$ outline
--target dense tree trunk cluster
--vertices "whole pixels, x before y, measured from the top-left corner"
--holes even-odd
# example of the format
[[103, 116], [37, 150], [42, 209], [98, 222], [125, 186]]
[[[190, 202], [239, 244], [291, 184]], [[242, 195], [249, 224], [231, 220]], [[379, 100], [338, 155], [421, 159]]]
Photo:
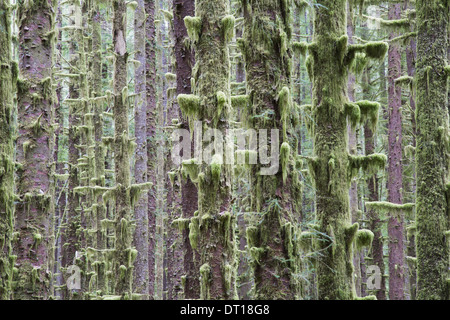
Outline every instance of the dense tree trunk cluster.
[[446, 300], [450, 299], [449, 112], [449, 2], [445, 0], [387, 1], [343, 0], [0, 0], [0, 300], [417, 300]]

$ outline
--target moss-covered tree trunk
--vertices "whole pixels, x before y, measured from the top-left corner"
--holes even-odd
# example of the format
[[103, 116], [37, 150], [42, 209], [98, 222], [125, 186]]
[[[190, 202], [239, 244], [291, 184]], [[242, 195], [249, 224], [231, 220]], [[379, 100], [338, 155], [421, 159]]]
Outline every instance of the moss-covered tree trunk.
[[8, 300], [11, 296], [11, 288], [15, 258], [12, 254], [11, 239], [12, 241], [14, 214], [14, 146], [13, 142], [15, 129], [13, 114], [14, 114], [14, 95], [18, 73], [18, 67], [16, 62], [12, 60], [11, 51], [12, 40], [11, 27], [12, 9], [8, 0], [0, 0], [0, 83], [0, 158], [0, 267], [0, 300]]
[[[314, 178], [316, 187], [316, 213], [318, 229], [323, 236], [319, 239], [318, 248], [321, 253], [317, 262], [318, 294], [320, 299], [344, 300], [356, 298], [353, 274], [353, 242], [358, 233], [358, 223], [352, 225], [349, 207], [349, 193], [350, 181], [360, 168], [366, 171], [372, 171], [385, 166], [385, 155], [369, 155], [365, 157], [348, 155], [347, 117], [354, 127], [359, 123], [364, 124], [369, 118], [372, 128], [376, 123], [379, 105], [366, 101], [354, 103], [349, 102], [347, 95], [348, 68], [353, 62], [357, 53], [364, 53], [368, 59], [382, 59], [388, 49], [386, 43], [372, 42], [362, 44], [348, 45], [347, 31], [346, 0], [322, 0], [315, 8], [314, 31], [314, 42], [308, 46], [309, 55], [306, 63], [313, 85], [313, 103], [311, 111], [315, 123], [313, 127], [314, 141], [314, 158], [309, 159], [310, 171]], [[362, 235], [369, 234], [362, 231]]]
[[114, 124], [115, 128], [114, 143], [114, 155], [116, 186], [114, 191], [116, 208], [115, 221], [115, 294], [124, 297], [122, 298], [130, 297], [131, 291], [133, 272], [133, 263], [137, 253], [131, 246], [133, 237], [132, 218], [133, 220], [130, 193], [131, 189], [130, 181], [130, 152], [131, 142], [129, 136], [128, 101], [127, 67], [128, 55], [126, 44], [126, 4], [124, 0], [113, 0], [113, 28], [114, 64]]
[[53, 170], [53, 161], [52, 104], [52, 69], [54, 18], [54, 1], [48, 0], [31, 2], [19, 2], [18, 12], [19, 30], [19, 59], [20, 78], [18, 82], [18, 117], [20, 121], [17, 143], [17, 162], [21, 163], [21, 168], [18, 172], [17, 192], [21, 200], [17, 205], [16, 210], [15, 229], [19, 234], [18, 238], [14, 245], [14, 254], [17, 258], [16, 265], [18, 273], [15, 279], [15, 286], [14, 299], [48, 299], [52, 294], [49, 289], [52, 280], [51, 249], [54, 245], [52, 233], [52, 224], [54, 196], [51, 183]]
[[[272, 149], [280, 150], [279, 167], [268, 175], [261, 173], [268, 168], [260, 163], [251, 167], [251, 210], [255, 216], [253, 224], [247, 228], [247, 244], [253, 259], [253, 268], [255, 280], [255, 298], [273, 300], [298, 298], [299, 289], [296, 277], [298, 270], [298, 248], [295, 236], [297, 226], [294, 222], [294, 198], [291, 194], [291, 188], [295, 183], [299, 184], [298, 176], [291, 175], [291, 163], [297, 154], [297, 143], [291, 142], [291, 116], [295, 114], [292, 99], [290, 95], [291, 55], [290, 43], [292, 34], [290, 1], [243, 1], [244, 23], [244, 34], [240, 46], [245, 60], [247, 79], [246, 119], [248, 127], [257, 130], [267, 129], [268, 141], [268, 153]], [[271, 129], [279, 129], [279, 140], [271, 136]]]
[[[401, 76], [401, 56], [399, 44], [392, 43], [389, 49], [388, 58], [388, 139], [388, 152], [389, 156], [387, 176], [388, 202], [396, 204], [402, 204], [403, 200], [402, 151], [402, 140], [401, 87], [395, 84], [395, 80]], [[404, 269], [404, 220], [403, 213], [398, 214], [391, 212], [389, 218], [388, 226], [389, 246], [389, 296], [390, 300], [404, 300], [404, 295], [405, 274]], [[400, 19], [402, 4], [398, 3], [389, 5], [389, 11], [388, 15], [390, 20]], [[390, 39], [395, 38], [399, 34], [395, 32], [391, 32]]]
[[[139, 64], [135, 70], [135, 90], [136, 94], [135, 111], [135, 134], [137, 146], [135, 154], [135, 182], [138, 184], [147, 182], [147, 166], [148, 162], [147, 139], [147, 111], [146, 82], [146, 55], [145, 44], [146, 36], [145, 21], [146, 23], [144, 1], [138, 0], [135, 12], [134, 30], [135, 32], [135, 60], [139, 61]], [[149, 289], [149, 269], [148, 258], [149, 254], [148, 195], [146, 192], [135, 205], [134, 212], [136, 223], [134, 238], [134, 245], [138, 253], [134, 266], [134, 276], [133, 283], [134, 293], [142, 294], [144, 299], [148, 299]]]
[[[176, 91], [177, 95], [184, 94], [191, 94], [191, 83], [192, 71], [195, 61], [194, 52], [187, 43], [188, 39], [188, 35], [186, 27], [184, 23], [184, 18], [188, 16], [194, 16], [195, 12], [195, 0], [174, 0], [173, 4], [174, 16], [175, 57], [176, 61], [176, 75], [177, 87]], [[184, 279], [184, 297], [187, 299], [197, 299], [200, 297], [199, 274], [199, 266], [195, 265], [194, 254], [196, 250], [191, 247], [189, 239], [189, 229], [183, 229], [184, 270], [185, 272]], [[198, 194], [196, 185], [189, 179], [181, 177], [182, 214], [184, 218], [189, 219], [193, 217], [198, 207]], [[183, 117], [182, 122], [183, 129], [188, 129], [188, 124], [187, 117]]]
[[[81, 250], [83, 246], [82, 239], [84, 239], [84, 234], [81, 229], [81, 204], [80, 193], [75, 192], [75, 189], [80, 186], [80, 178], [81, 172], [78, 163], [81, 153], [79, 149], [82, 144], [80, 127], [82, 126], [81, 119], [81, 111], [83, 104], [80, 100], [80, 93], [79, 56], [77, 49], [79, 45], [84, 45], [79, 41], [82, 39], [80, 30], [81, 26], [81, 8], [74, 3], [71, 7], [71, 11], [73, 18], [70, 25], [73, 29], [68, 31], [72, 36], [69, 46], [69, 60], [71, 67], [68, 71], [70, 76], [69, 79], [69, 99], [66, 99], [69, 105], [69, 113], [68, 118], [69, 122], [68, 143], [69, 152], [68, 161], [69, 165], [68, 190], [68, 195], [67, 200], [68, 204], [66, 220], [62, 234], [62, 272], [65, 283], [72, 275], [71, 266], [76, 265], [81, 268]], [[64, 295], [65, 299], [78, 299], [80, 296], [80, 290], [84, 289], [85, 277], [83, 276], [81, 282], [81, 288], [66, 288]]]
[[[386, 300], [386, 277], [383, 276], [385, 268], [384, 259], [383, 244], [384, 244], [382, 232], [383, 223], [377, 211], [370, 208], [367, 208], [366, 214], [369, 221], [369, 228], [374, 234], [372, 245], [372, 250], [371, 261], [373, 265], [378, 267], [382, 277], [380, 279], [380, 286], [376, 289], [374, 293], [378, 300]], [[364, 130], [365, 152], [366, 156], [375, 152], [376, 138], [374, 131], [369, 126], [365, 126]], [[367, 179], [368, 201], [374, 202], [379, 201], [378, 185], [379, 181], [378, 177], [374, 174]], [[365, 69], [364, 76], [364, 95], [365, 97], [369, 96], [369, 83], [371, 82], [370, 71]], [[381, 76], [381, 83], [385, 83], [385, 77]], [[383, 71], [382, 75], [384, 75], [384, 62], [381, 67]], [[380, 90], [383, 90], [384, 85]]]
[[[320, 247], [323, 252], [323, 257], [319, 259], [317, 267], [319, 299], [346, 300], [354, 298], [354, 291], [352, 242], [355, 230], [351, 229], [351, 217], [349, 211], [349, 189], [348, 174], [349, 164], [347, 152], [347, 116], [344, 111], [344, 105], [346, 101], [347, 81], [347, 70], [341, 59], [342, 54], [341, 50], [345, 50], [347, 40], [344, 36], [346, 32], [346, 1], [340, 0], [325, 0], [320, 2], [321, 6], [315, 9], [315, 32], [314, 36], [315, 50], [310, 49], [313, 89], [313, 111], [317, 125], [314, 135], [314, 150], [316, 157], [314, 164], [314, 172], [316, 184], [317, 218], [320, 231], [329, 236], [329, 241], [321, 242]], [[338, 46], [340, 42], [345, 42], [342, 46]], [[328, 267], [332, 266], [333, 270]]]
[[441, 300], [448, 299], [448, 278], [449, 262], [448, 239], [449, 224], [448, 207], [446, 196], [446, 182], [448, 171], [447, 155], [448, 151], [448, 97], [447, 80], [450, 69], [447, 64], [448, 30], [448, 1], [437, 0], [429, 1], [420, 0], [416, 2], [418, 32], [416, 74], [417, 102], [417, 148], [416, 152], [417, 166], [417, 205], [416, 212], [417, 234], [416, 238], [417, 248], [417, 299], [424, 300], [436, 299]]
[[[200, 278], [200, 299], [232, 299], [236, 296], [235, 279], [236, 262], [235, 255], [235, 249], [234, 218], [231, 214], [231, 166], [227, 164], [224, 155], [219, 153], [223, 143], [217, 135], [208, 147], [211, 148], [214, 143], [215, 154], [211, 153], [212, 159], [205, 159], [200, 163], [188, 161], [183, 162], [183, 171], [198, 183], [198, 212], [190, 221], [190, 242], [193, 248], [198, 250], [199, 256], [193, 256], [198, 262]], [[228, 43], [233, 34], [234, 26], [234, 18], [229, 15], [229, 2], [224, 0], [197, 0], [195, 8], [196, 17], [186, 17], [185, 21], [191, 40], [194, 44], [196, 65], [193, 71], [193, 81], [195, 85], [193, 89], [194, 96], [179, 95], [178, 100], [184, 115], [200, 121], [204, 134], [209, 129], [217, 129], [225, 134], [228, 127], [229, 108], [231, 107], [230, 90], [230, 65]]]
[[[89, 19], [92, 36], [92, 68], [91, 66], [92, 81], [91, 85], [92, 91], [91, 95], [93, 100], [93, 132], [95, 144], [94, 152], [95, 154], [95, 183], [97, 187], [105, 188], [105, 147], [102, 142], [103, 132], [103, 121], [104, 99], [102, 95], [102, 61], [101, 46], [102, 42], [101, 29], [101, 14], [97, 1], [92, 1], [90, 6]], [[103, 294], [107, 294], [106, 289], [106, 265], [105, 261], [106, 235], [103, 231], [101, 225], [102, 221], [106, 219], [106, 204], [104, 204], [100, 193], [94, 201], [93, 208], [93, 219], [96, 219], [96, 226], [97, 232], [96, 247], [98, 250], [98, 263], [96, 263], [97, 289]]]
[[157, 145], [156, 136], [157, 110], [157, 102], [156, 81], [157, 77], [156, 62], [156, 37], [155, 14], [155, 0], [150, 0], [145, 2], [145, 7], [146, 21], [145, 25], [146, 33], [146, 43], [145, 47], [146, 53], [146, 70], [147, 118], [146, 116], [147, 148], [148, 159], [147, 166], [147, 176], [149, 181], [153, 184], [148, 193], [148, 221], [149, 225], [148, 230], [149, 234], [148, 251], [149, 285], [149, 299], [154, 299], [155, 281], [155, 259], [156, 237], [156, 164], [156, 149]]

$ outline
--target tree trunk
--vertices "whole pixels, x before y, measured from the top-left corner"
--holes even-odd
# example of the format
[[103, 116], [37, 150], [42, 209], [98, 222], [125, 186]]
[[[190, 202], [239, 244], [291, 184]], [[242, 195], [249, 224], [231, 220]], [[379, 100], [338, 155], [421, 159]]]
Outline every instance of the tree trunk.
[[448, 272], [449, 268], [448, 235], [449, 226], [448, 207], [446, 197], [446, 180], [448, 172], [447, 156], [448, 144], [448, 91], [447, 84], [448, 72], [447, 59], [448, 37], [448, 2], [439, 0], [428, 1], [418, 0], [416, 4], [418, 33], [416, 75], [417, 97], [417, 149], [416, 153], [417, 165], [417, 189], [416, 212], [417, 234], [416, 238], [417, 248], [417, 300], [448, 300]]
[[148, 156], [147, 169], [147, 176], [149, 181], [153, 184], [148, 193], [148, 221], [149, 225], [148, 230], [148, 251], [149, 285], [149, 299], [153, 300], [155, 297], [155, 260], [156, 238], [156, 188], [157, 184], [156, 177], [156, 148], [157, 101], [156, 84], [157, 77], [156, 62], [156, 37], [155, 14], [155, 0], [150, 0], [145, 2], [145, 7], [146, 21], [145, 25], [146, 31], [146, 81], [147, 103], [147, 115], [146, 119], [147, 131], [147, 152]]
[[52, 59], [54, 16], [52, 7], [53, 1], [47, 0], [36, 3], [19, 3], [18, 11], [19, 31], [19, 65], [21, 78], [18, 82], [18, 117], [20, 121], [17, 143], [17, 162], [21, 163], [23, 169], [18, 172], [17, 192], [21, 200], [17, 205], [15, 230], [20, 233], [19, 239], [15, 244], [14, 253], [17, 257], [16, 266], [18, 270], [14, 299], [47, 299], [53, 294], [49, 291], [52, 280], [52, 264], [51, 249], [53, 245], [52, 222], [54, 210], [54, 196], [52, 184], [53, 164], [53, 146], [54, 142], [51, 127], [53, 123], [52, 114]]
[[[298, 218], [295, 209], [295, 197], [291, 193], [295, 187], [300, 187], [299, 177], [290, 166], [296, 160], [298, 143], [293, 136], [287, 134], [291, 128], [291, 117], [295, 117], [291, 93], [291, 57], [290, 42], [292, 31], [290, 23], [291, 8], [283, 1], [275, 1], [263, 2], [250, 0], [243, 2], [244, 18], [244, 31], [243, 40], [239, 43], [246, 63], [248, 103], [247, 114], [242, 116], [250, 129], [259, 130], [267, 129], [267, 136], [271, 135], [271, 129], [279, 128], [282, 132], [281, 139], [269, 138], [269, 148], [281, 150], [281, 163], [277, 169], [267, 175], [261, 174], [262, 170], [271, 170], [260, 164], [251, 166], [251, 210], [254, 216], [253, 221], [247, 229], [247, 245], [253, 260], [252, 264], [255, 281], [255, 299], [274, 300], [299, 298], [299, 283], [295, 276], [299, 272], [298, 247], [294, 240], [298, 229], [297, 224]], [[263, 114], [270, 114], [268, 118], [257, 118]], [[301, 197], [301, 191], [296, 194]], [[276, 20], [278, 25], [273, 25]], [[262, 138], [260, 133], [260, 144]]]
[[[185, 44], [188, 39], [188, 35], [186, 27], [184, 23], [184, 18], [188, 16], [194, 16], [195, 12], [195, 0], [174, 0], [173, 6], [174, 10], [174, 24], [176, 71], [177, 87], [177, 95], [184, 94], [191, 94], [191, 86], [192, 68], [195, 64], [194, 53], [192, 49]], [[185, 272], [184, 279], [184, 295], [185, 299], [198, 299], [200, 296], [199, 273], [199, 266], [195, 264], [194, 253], [198, 255], [197, 250], [191, 247], [189, 239], [189, 230], [183, 229], [184, 268]], [[196, 186], [191, 180], [181, 177], [182, 211], [182, 216], [186, 219], [191, 219], [198, 207], [198, 194]], [[187, 117], [183, 117], [182, 122], [182, 127], [187, 130], [188, 126]]]
[[1, 156], [0, 169], [0, 272], [1, 276], [0, 281], [0, 300], [9, 300], [11, 296], [11, 286], [13, 278], [13, 269], [16, 257], [12, 254], [11, 239], [12, 241], [14, 214], [14, 139], [15, 125], [13, 116], [14, 112], [14, 95], [18, 73], [18, 67], [16, 62], [12, 60], [11, 52], [12, 36], [11, 30], [12, 10], [7, 0], [0, 0], [0, 38], [0, 108], [1, 112], [0, 117], [0, 152]]
[[[403, 200], [402, 189], [403, 191], [402, 160], [402, 140], [401, 87], [395, 85], [395, 80], [401, 76], [401, 54], [399, 46], [395, 43], [391, 43], [388, 55], [388, 118], [388, 153], [389, 155], [387, 177], [388, 201], [395, 204], [402, 204]], [[389, 296], [390, 300], [404, 300], [405, 275], [404, 264], [405, 260], [404, 255], [404, 220], [403, 213], [397, 215], [391, 211], [389, 218], [388, 226], [389, 246]], [[389, 20], [401, 19], [401, 4], [389, 4]], [[393, 32], [389, 35], [391, 40], [399, 34]]]
[[[344, 111], [344, 105], [347, 101], [346, 93], [347, 89], [348, 72], [339, 57], [342, 53], [337, 50], [337, 44], [343, 40], [347, 46], [347, 39], [343, 37], [346, 33], [346, 1], [340, 0], [323, 0], [315, 10], [314, 35], [314, 46], [310, 53], [311, 74], [313, 85], [313, 109], [314, 119], [316, 123], [314, 137], [314, 152], [316, 157], [313, 161], [313, 173], [316, 185], [316, 214], [320, 232], [329, 236], [328, 241], [320, 241], [319, 248], [324, 256], [318, 258], [317, 269], [319, 300], [347, 300], [355, 298], [355, 286], [353, 276], [353, 238], [356, 232], [355, 228], [351, 224], [351, 216], [349, 210], [349, 169], [347, 133], [347, 116]], [[328, 266], [333, 266], [333, 271]]]
[[[139, 61], [139, 65], [135, 70], [135, 90], [136, 94], [135, 111], [135, 134], [137, 146], [136, 150], [134, 175], [136, 184], [146, 183], [148, 179], [147, 174], [148, 157], [147, 142], [147, 121], [146, 74], [146, 33], [144, 0], [138, 0], [135, 12], [134, 30], [135, 32], [135, 60]], [[134, 274], [133, 284], [134, 293], [142, 294], [142, 299], [148, 300], [149, 288], [149, 230], [148, 211], [149, 201], [148, 194], [144, 193], [136, 204], [134, 210], [136, 222], [134, 237], [134, 245], [138, 253], [134, 266]]]
[[116, 185], [114, 191], [116, 203], [115, 222], [115, 293], [123, 298], [131, 295], [131, 290], [133, 274], [133, 257], [138, 253], [131, 247], [132, 241], [132, 211], [130, 195], [130, 151], [131, 142], [129, 138], [127, 67], [128, 54], [126, 46], [126, 4], [124, 0], [113, 0], [113, 43], [115, 56], [114, 69], [114, 123], [115, 127], [114, 146], [114, 156]]

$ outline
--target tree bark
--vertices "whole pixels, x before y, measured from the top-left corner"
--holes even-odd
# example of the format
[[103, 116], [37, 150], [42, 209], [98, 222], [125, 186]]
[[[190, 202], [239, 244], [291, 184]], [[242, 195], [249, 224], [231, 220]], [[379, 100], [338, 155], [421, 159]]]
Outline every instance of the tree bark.
[[448, 300], [448, 272], [449, 268], [448, 235], [446, 240], [445, 232], [449, 230], [448, 207], [446, 197], [446, 179], [448, 175], [447, 153], [448, 147], [448, 90], [447, 85], [448, 71], [443, 68], [448, 68], [447, 54], [448, 42], [448, 2], [439, 0], [427, 1], [420, 0], [416, 2], [418, 32], [417, 45], [416, 80], [417, 94], [417, 149], [416, 153], [417, 165], [417, 186], [416, 215], [417, 233], [416, 237], [417, 249], [417, 300]]

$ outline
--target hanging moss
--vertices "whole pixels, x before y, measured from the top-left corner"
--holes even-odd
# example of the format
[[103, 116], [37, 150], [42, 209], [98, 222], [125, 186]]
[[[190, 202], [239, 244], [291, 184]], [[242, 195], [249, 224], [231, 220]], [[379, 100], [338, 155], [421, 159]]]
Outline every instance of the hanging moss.
[[413, 91], [414, 79], [413, 77], [407, 76], [403, 76], [396, 79], [395, 80], [395, 84], [396, 86], [405, 87], [405, 86], [409, 88], [411, 92]]
[[200, 112], [200, 99], [197, 95], [192, 95], [180, 94], [177, 99], [178, 99], [178, 103], [180, 106], [181, 111], [182, 111], [184, 116], [188, 117], [192, 117], [195, 118], [199, 116]]
[[197, 183], [198, 181], [199, 170], [196, 158], [191, 159], [182, 161], [182, 169], [181, 171], [183, 175], [184, 178], [188, 177], [192, 180], [190, 181]]
[[288, 175], [289, 169], [289, 165], [291, 153], [291, 149], [289, 143], [285, 142], [281, 145], [280, 154], [280, 160], [282, 168], [282, 173], [283, 181], [285, 184]]
[[380, 106], [379, 102], [375, 102], [364, 100], [355, 102], [359, 107], [361, 116], [360, 117], [360, 121], [361, 125], [368, 125], [369, 128], [373, 131], [376, 129], [378, 122]]
[[[200, 230], [199, 217], [197, 216], [195, 216], [191, 218], [191, 221], [189, 225], [189, 236], [190, 244], [193, 249], [197, 249], [198, 247], [198, 239]], [[198, 212], [195, 213], [198, 215]]]
[[379, 212], [379, 213], [387, 215], [388, 214], [393, 214], [398, 216], [402, 213], [404, 213], [408, 216], [411, 217], [416, 204], [415, 203], [397, 204], [388, 202], [380, 201], [378, 202], [367, 202], [365, 203], [366, 207]]
[[176, 80], [176, 75], [172, 73], [168, 72], [170, 73], [166, 73], [165, 76], [166, 80], [169, 82], [175, 82]]
[[352, 178], [356, 175], [360, 168], [368, 175], [372, 175], [379, 170], [383, 170], [385, 168], [387, 161], [387, 156], [383, 154], [374, 154], [366, 156], [357, 156], [349, 155], [349, 172]]
[[222, 159], [220, 155], [217, 154], [213, 156], [211, 163], [211, 176], [213, 180], [216, 184], [219, 182], [221, 176], [222, 166]]
[[372, 231], [365, 229], [360, 229], [362, 230], [358, 230], [356, 234], [355, 239], [356, 246], [358, 251], [365, 247], [370, 249], [371, 246], [374, 238], [374, 234]]
[[192, 17], [188, 16], [184, 18], [184, 21], [188, 34], [189, 37], [193, 43], [197, 43], [199, 39], [199, 35], [201, 30], [201, 21], [200, 17]]
[[239, 109], [243, 110], [247, 107], [248, 103], [248, 96], [246, 95], [241, 95], [237, 96], [231, 96], [231, 104], [234, 109]]
[[349, 102], [345, 104], [345, 112], [349, 119], [352, 128], [354, 131], [360, 122], [361, 117], [361, 113], [360, 109], [358, 105], [354, 103]]
[[211, 269], [209, 265], [210, 264], [203, 264], [200, 268], [200, 299], [203, 300], [208, 300], [210, 295], [210, 277]]
[[297, 54], [299, 54], [304, 57], [305, 57], [308, 49], [308, 43], [304, 42], [294, 42], [292, 43], [292, 47], [293, 51]]
[[227, 15], [221, 20], [222, 26], [222, 30], [224, 38], [226, 43], [230, 42], [233, 38], [234, 37], [235, 23], [235, 17], [232, 15]]

